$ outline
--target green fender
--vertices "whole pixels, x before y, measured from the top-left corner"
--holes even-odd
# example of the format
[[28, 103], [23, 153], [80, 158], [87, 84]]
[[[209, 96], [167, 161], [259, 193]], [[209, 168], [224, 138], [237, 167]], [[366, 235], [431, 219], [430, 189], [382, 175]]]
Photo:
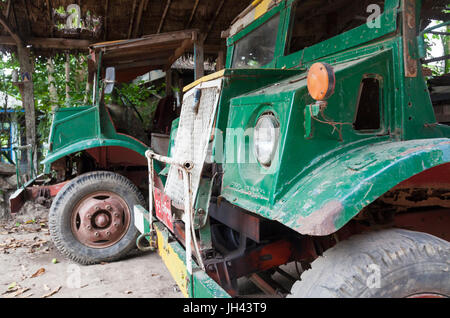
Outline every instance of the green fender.
[[[50, 173], [50, 164], [63, 157], [70, 155], [89, 149], [100, 147], [116, 146], [125, 148], [137, 152], [145, 158], [145, 153], [149, 148], [143, 144], [133, 139], [123, 135], [120, 136], [121, 139], [104, 139], [98, 138], [86, 139], [72, 144], [60, 149], [55, 152], [49, 154], [42, 162], [45, 166], [45, 173]], [[160, 162], [155, 162], [155, 170], [159, 173], [162, 168], [159, 163]]]
[[385, 193], [403, 181], [419, 173], [436, 166], [450, 162], [450, 139], [433, 139], [392, 142], [385, 142], [360, 147], [328, 160], [318, 166], [310, 173], [298, 181], [287, 194], [277, 201], [270, 213], [270, 218], [278, 221], [304, 235], [324, 236], [332, 234], [341, 228], [364, 208]]

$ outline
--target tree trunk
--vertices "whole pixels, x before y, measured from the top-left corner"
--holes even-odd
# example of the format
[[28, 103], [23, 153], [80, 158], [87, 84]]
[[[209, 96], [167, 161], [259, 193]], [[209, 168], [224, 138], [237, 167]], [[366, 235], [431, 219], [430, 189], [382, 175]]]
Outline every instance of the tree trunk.
[[21, 44], [17, 44], [17, 48], [21, 74], [22, 84], [19, 85], [20, 91], [22, 97], [23, 107], [25, 111], [26, 137], [27, 144], [32, 145], [33, 159], [28, 155], [29, 163], [33, 162], [34, 172], [36, 172], [38, 167], [37, 160], [37, 150], [36, 120], [35, 111], [34, 90], [32, 74], [33, 74], [33, 63], [32, 65], [30, 50]]
[[[446, 36], [443, 36], [444, 51], [444, 55], [449, 55], [450, 53], [450, 36], [448, 35], [444, 35]], [[450, 59], [446, 59], [445, 62], [445, 72], [446, 74], [450, 73]], [[450, 33], [450, 26], [447, 26], [447, 33]]]
[[65, 73], [66, 87], [66, 103], [69, 103], [70, 99], [70, 85], [69, 87], [70, 79], [70, 57], [69, 53], [66, 53]]
[[48, 85], [49, 90], [49, 94], [52, 112], [55, 112], [58, 108], [58, 96], [57, 89], [55, 85], [55, 81], [54, 74], [55, 70], [54, 69], [54, 64], [53, 60], [50, 56], [47, 60], [47, 67], [48, 79], [49, 87]]

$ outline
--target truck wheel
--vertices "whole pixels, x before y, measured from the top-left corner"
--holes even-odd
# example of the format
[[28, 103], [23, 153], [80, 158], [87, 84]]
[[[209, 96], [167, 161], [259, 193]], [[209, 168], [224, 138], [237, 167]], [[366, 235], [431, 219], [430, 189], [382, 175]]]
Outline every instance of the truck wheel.
[[63, 187], [54, 200], [49, 213], [49, 227], [52, 239], [57, 248], [65, 255], [76, 262], [86, 265], [117, 260], [123, 257], [135, 247], [138, 232], [134, 225], [133, 205], [144, 205], [144, 198], [136, 186], [123, 176], [111, 172], [101, 171], [96, 171], [79, 176]]
[[328, 250], [311, 264], [312, 268], [304, 272], [301, 277], [301, 281], [297, 281], [293, 286], [289, 297], [298, 298], [368, 298], [441, 297], [450, 297], [450, 243], [428, 234], [398, 229], [391, 229], [367, 234], [358, 235], [340, 243]]

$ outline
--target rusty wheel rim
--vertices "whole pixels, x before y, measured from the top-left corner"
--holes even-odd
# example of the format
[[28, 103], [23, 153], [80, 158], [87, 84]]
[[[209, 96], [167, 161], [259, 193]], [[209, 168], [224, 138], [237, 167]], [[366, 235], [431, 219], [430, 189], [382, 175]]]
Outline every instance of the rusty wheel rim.
[[89, 247], [96, 248], [104, 248], [112, 246], [121, 240], [127, 232], [129, 228], [131, 220], [131, 213], [125, 201], [118, 195], [112, 192], [105, 191], [101, 191], [90, 194], [82, 199], [75, 207], [72, 212], [71, 219], [71, 226], [73, 234], [79, 242]]

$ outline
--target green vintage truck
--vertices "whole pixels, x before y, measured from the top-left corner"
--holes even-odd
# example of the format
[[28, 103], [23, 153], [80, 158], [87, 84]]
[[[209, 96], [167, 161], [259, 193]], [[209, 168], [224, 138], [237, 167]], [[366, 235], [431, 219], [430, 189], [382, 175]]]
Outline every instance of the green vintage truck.
[[[137, 135], [119, 127], [104, 103], [103, 96], [114, 82], [125, 81], [138, 72], [168, 65], [149, 65], [147, 60], [130, 61], [126, 56], [145, 56], [152, 48], [146, 39], [93, 45], [94, 105], [83, 108], [63, 109], [56, 113], [50, 138], [50, 152], [44, 163], [55, 182], [43, 190], [44, 197], [54, 197], [49, 217], [51, 234], [56, 245], [65, 255], [84, 265], [120, 259], [136, 246], [143, 250], [157, 249], [184, 295], [192, 297], [239, 297], [255, 295], [301, 297], [448, 297], [450, 293], [449, 261], [450, 257], [450, 126], [445, 100], [431, 97], [437, 78], [425, 78], [423, 68], [425, 53], [424, 34], [438, 29], [426, 29], [434, 12], [444, 11], [447, 1], [393, 0], [378, 1], [256, 0], [225, 30], [228, 50], [225, 70], [200, 79], [185, 88], [181, 115], [171, 126], [169, 152], [158, 151]], [[195, 35], [181, 32], [172, 48], [190, 39], [195, 43]], [[18, 192], [15, 198], [17, 203], [23, 192]]]
[[[426, 79], [423, 74], [424, 33], [438, 29], [425, 29], [429, 22], [424, 10], [439, 3], [413, 0], [359, 1], [256, 1], [236, 19], [226, 34], [228, 47], [226, 68], [186, 87], [178, 128], [172, 131], [173, 146], [168, 157], [147, 150], [150, 174], [149, 211], [138, 205], [134, 208], [135, 225], [158, 251], [185, 297], [238, 297], [254, 295], [301, 297], [448, 297], [450, 293], [450, 217], [450, 128], [438, 111], [439, 104], [432, 101]], [[167, 163], [169, 171], [163, 188], [154, 165]]]

